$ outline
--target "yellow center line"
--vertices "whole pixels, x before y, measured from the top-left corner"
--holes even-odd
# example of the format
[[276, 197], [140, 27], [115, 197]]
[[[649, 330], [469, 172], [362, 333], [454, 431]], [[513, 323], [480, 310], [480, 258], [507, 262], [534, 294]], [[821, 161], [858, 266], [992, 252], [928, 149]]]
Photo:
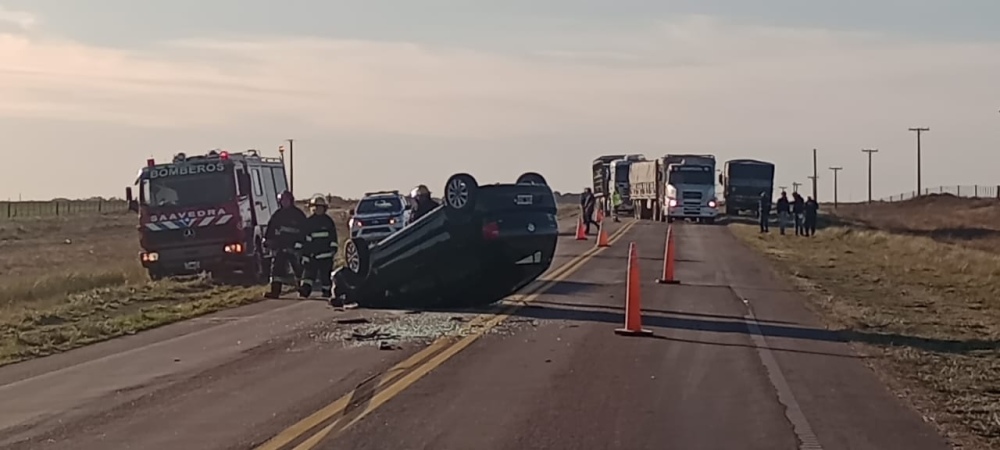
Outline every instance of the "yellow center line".
[[[396, 395], [420, 378], [469, 345], [497, 325], [511, 316], [514, 312], [540, 296], [557, 283], [567, 278], [584, 264], [606, 248], [596, 246], [570, 260], [547, 275], [528, 285], [525, 293], [512, 295], [500, 305], [506, 307], [497, 313], [480, 315], [468, 322], [465, 328], [470, 334], [457, 341], [454, 337], [439, 338], [426, 348], [393, 367], [383, 375], [375, 388], [377, 392], [368, 403], [365, 409], [352, 420], [338, 428], [338, 434]], [[289, 427], [254, 450], [279, 450], [319, 425], [345, 410], [350, 404], [354, 389], [332, 403]], [[319, 443], [341, 423], [340, 417], [298, 445], [292, 450], [309, 450]], [[609, 236], [609, 244], [613, 244], [637, 222], [633, 221], [625, 224]], [[394, 384], [383, 390], [378, 389], [397, 380]]]

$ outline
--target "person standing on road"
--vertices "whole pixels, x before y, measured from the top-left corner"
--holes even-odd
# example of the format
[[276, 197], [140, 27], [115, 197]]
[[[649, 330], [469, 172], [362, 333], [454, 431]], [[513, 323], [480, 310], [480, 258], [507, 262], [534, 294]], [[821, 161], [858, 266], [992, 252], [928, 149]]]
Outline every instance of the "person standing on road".
[[760, 233], [769, 233], [769, 223], [771, 208], [771, 204], [770, 197], [768, 196], [766, 191], [761, 191], [758, 208], [760, 227]]
[[776, 203], [776, 208], [778, 215], [780, 235], [784, 235], [788, 220], [788, 217], [790, 213], [790, 204], [785, 191], [782, 191], [779, 199]]
[[302, 252], [303, 273], [299, 293], [301, 298], [308, 298], [312, 292], [314, 283], [318, 283], [323, 297], [328, 299], [332, 297], [332, 275], [334, 258], [339, 248], [339, 242], [335, 224], [332, 218], [327, 214], [328, 204], [325, 198], [320, 195], [311, 199], [309, 203], [311, 214], [306, 220], [303, 233], [305, 241]]
[[805, 203], [805, 214], [804, 212], [805, 220], [805, 230], [806, 236], [815, 236], [818, 214], [818, 202], [810, 196]]
[[294, 196], [287, 190], [278, 195], [279, 208], [272, 216], [268, 222], [265, 233], [264, 246], [274, 251], [271, 263], [270, 292], [264, 294], [266, 298], [276, 299], [280, 296], [283, 284], [296, 287], [296, 275], [302, 272], [297, 253], [302, 247], [302, 229], [306, 221], [306, 216], [295, 204]]
[[418, 185], [411, 193], [411, 197], [414, 202], [412, 209], [411, 222], [418, 220], [418, 219], [439, 206], [441, 205], [431, 197], [431, 193], [426, 185]]
[[591, 224], [597, 225], [594, 219], [594, 215], [596, 206], [596, 198], [589, 187], [584, 189], [583, 194], [581, 194], [580, 201], [581, 211], [583, 224], [585, 225], [585, 233], [590, 235], [590, 230]]
[[793, 195], [793, 201], [792, 210], [794, 217], [796, 231], [796, 235], [805, 236], [804, 217], [803, 218], [804, 210], [804, 200], [796, 191]]
[[611, 209], [612, 217], [614, 222], [619, 222], [618, 211], [619, 206], [622, 204], [622, 198], [620, 192], [616, 189], [612, 189], [611, 198]]

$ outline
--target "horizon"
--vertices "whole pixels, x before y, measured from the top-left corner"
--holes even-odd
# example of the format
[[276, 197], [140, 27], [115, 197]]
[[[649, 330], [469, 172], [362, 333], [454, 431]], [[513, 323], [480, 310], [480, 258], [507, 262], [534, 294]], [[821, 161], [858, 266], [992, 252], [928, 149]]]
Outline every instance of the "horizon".
[[175, 153], [256, 148], [273, 157], [286, 138], [295, 139], [295, 190], [301, 197], [319, 193], [357, 199], [362, 192], [427, 184], [436, 195], [452, 172], [468, 172], [484, 183], [512, 181], [523, 171], [540, 172], [557, 192], [577, 193], [590, 184], [590, 161], [603, 154], [713, 153], [719, 162], [744, 157], [770, 161], [776, 164], [775, 187], [799, 182], [811, 194], [812, 148], [819, 149], [819, 198], [832, 202], [832, 166], [841, 166], [838, 196], [842, 203], [867, 199], [867, 148], [879, 148], [873, 159], [873, 198], [880, 198], [916, 189], [915, 135], [907, 128], [930, 127], [922, 137], [923, 186], [1000, 184], [992, 168], [1000, 163], [1000, 85], [1000, 32], [988, 18], [1000, 16], [1000, 3], [972, 0], [959, 4], [937, 0], [912, 0], [901, 11], [893, 0], [812, 4], [782, 0], [765, 0], [751, 6], [738, 1], [553, 0], [543, 3], [440, 0], [371, 2], [307, 0], [283, 7], [263, 0], [149, 3], [102, 0], [70, 5], [56, 0], [0, 0], [0, 90], [9, 100], [0, 107], [0, 130], [14, 151], [0, 168], [0, 199], [50, 200], [54, 198], [121, 197], [149, 156], [163, 161]]

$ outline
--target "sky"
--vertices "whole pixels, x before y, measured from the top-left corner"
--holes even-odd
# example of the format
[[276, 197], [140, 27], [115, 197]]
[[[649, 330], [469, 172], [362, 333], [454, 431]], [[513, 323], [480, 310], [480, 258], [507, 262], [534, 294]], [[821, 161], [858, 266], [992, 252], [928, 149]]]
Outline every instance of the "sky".
[[602, 154], [637, 153], [653, 158], [669, 153], [713, 153], [719, 161], [752, 157], [776, 163], [776, 184], [807, 183], [812, 171], [812, 148], [818, 148], [820, 201], [832, 199], [832, 166], [840, 166], [839, 199], [849, 201], [867, 198], [867, 159], [861, 148], [879, 148], [873, 159], [873, 194], [877, 198], [914, 190], [916, 185], [916, 139], [909, 127], [930, 127], [922, 142], [923, 185], [1000, 185], [1000, 30], [1000, 2], [993, 0], [813, 0], [604, 0], [367, 0], [171, 0], [0, 0], [0, 135], [9, 149], [0, 167], [0, 199], [121, 196], [147, 158], [168, 159], [175, 153], [256, 148], [275, 157], [284, 139], [295, 139], [295, 189], [298, 197], [324, 192], [353, 198], [372, 189], [410, 189], [421, 182], [437, 193], [451, 173], [467, 171], [483, 183], [512, 182], [522, 171], [542, 172], [556, 191], [579, 191], [590, 182], [590, 162]]

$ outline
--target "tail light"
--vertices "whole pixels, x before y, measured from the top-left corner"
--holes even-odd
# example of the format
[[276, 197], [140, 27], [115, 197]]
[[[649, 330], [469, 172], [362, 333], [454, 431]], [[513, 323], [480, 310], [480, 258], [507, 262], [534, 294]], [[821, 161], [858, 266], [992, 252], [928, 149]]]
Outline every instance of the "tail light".
[[154, 262], [158, 261], [159, 257], [158, 253], [156, 252], [144, 252], [142, 253], [141, 254], [141, 260], [144, 262]]
[[482, 235], [485, 240], [497, 240], [500, 236], [500, 231], [499, 226], [497, 222], [490, 222], [485, 224], [482, 228]]
[[243, 253], [244, 249], [243, 244], [239, 243], [235, 243], [233, 244], [229, 244], [224, 247], [224, 251], [227, 253], [238, 254]]

